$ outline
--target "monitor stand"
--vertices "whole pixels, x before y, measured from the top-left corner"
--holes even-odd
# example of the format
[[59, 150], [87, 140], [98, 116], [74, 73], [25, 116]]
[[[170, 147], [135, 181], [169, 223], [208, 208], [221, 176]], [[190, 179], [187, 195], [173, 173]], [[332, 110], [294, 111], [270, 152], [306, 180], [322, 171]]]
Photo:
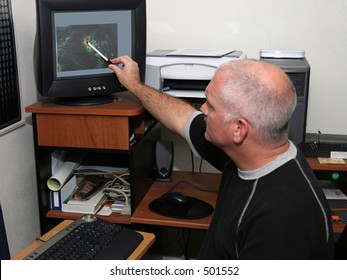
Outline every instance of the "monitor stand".
[[114, 101], [118, 99], [114, 96], [112, 95], [104, 95], [100, 96], [81, 97], [63, 98], [56, 98], [54, 102], [61, 105], [72, 106], [89, 106], [105, 104], [114, 102]]

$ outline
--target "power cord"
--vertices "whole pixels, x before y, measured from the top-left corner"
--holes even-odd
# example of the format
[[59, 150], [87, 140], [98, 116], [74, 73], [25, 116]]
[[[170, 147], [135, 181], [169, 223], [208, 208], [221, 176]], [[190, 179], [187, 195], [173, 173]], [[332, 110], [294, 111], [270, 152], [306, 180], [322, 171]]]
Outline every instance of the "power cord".
[[120, 200], [118, 201], [124, 200], [124, 204], [120, 212], [121, 215], [130, 216], [131, 214], [131, 207], [129, 202], [130, 196], [130, 183], [124, 179], [124, 177], [128, 177], [130, 173], [125, 173], [120, 175], [114, 174], [112, 174], [115, 178], [109, 181], [104, 185], [103, 192], [110, 198], [115, 201]]
[[116, 188], [106, 188], [103, 190], [106, 195], [112, 198], [115, 198], [115, 200], [120, 200], [121, 197], [124, 197], [124, 204], [120, 212], [123, 215], [130, 216], [131, 214], [131, 207], [129, 203], [129, 192], [125, 193], [125, 192]]
[[181, 180], [183, 181], [178, 181], [175, 185], [170, 188], [168, 192], [172, 192], [178, 185], [182, 184], [186, 184], [191, 186], [200, 191], [207, 192], [218, 192], [218, 190], [203, 189], [201, 188], [196, 184], [190, 183], [192, 182]]
[[124, 189], [130, 189], [130, 183], [123, 177], [129, 177], [129, 173], [127, 172], [119, 175], [115, 173], [110, 174], [115, 178], [107, 182], [104, 186], [105, 187], [112, 187], [116, 186], [121, 188]]

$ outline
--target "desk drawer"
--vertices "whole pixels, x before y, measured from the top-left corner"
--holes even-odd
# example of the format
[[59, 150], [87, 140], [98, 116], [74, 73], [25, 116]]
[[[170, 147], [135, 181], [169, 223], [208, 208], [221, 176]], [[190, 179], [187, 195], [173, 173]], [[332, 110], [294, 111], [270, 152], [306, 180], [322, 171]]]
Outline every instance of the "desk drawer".
[[71, 147], [82, 148], [113, 149], [128, 150], [129, 148], [129, 117], [108, 116], [86, 115], [72, 115], [50, 114], [36, 114], [36, 118], [38, 145], [41, 146]]

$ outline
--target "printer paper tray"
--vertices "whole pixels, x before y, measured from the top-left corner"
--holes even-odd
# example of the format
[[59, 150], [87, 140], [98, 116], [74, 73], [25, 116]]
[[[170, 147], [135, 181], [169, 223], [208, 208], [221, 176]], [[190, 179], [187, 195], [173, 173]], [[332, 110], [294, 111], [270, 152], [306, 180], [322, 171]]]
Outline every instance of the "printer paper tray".
[[204, 91], [210, 82], [210, 80], [198, 80], [180, 79], [164, 79], [163, 81], [163, 91], [165, 91], [164, 89], [169, 90], [189, 90], [200, 91]]
[[195, 98], [205, 98], [205, 91], [199, 90], [167, 90], [162, 92], [172, 96], [178, 97]]

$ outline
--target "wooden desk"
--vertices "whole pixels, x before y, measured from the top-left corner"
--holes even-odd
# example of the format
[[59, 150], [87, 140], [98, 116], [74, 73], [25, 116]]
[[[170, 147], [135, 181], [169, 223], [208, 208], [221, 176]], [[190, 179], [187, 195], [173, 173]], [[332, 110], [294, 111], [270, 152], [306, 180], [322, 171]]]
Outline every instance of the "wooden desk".
[[144, 107], [134, 98], [125, 91], [123, 95], [119, 94], [120, 98], [118, 101], [106, 104], [91, 106], [64, 106], [54, 103], [40, 101], [25, 108], [26, 112], [32, 113], [35, 118], [35, 135], [38, 146], [74, 148], [111, 149], [128, 150], [129, 146], [130, 128], [134, 129], [136, 135], [144, 133]]
[[347, 164], [345, 160], [345, 164], [322, 164], [319, 162], [317, 158], [306, 158], [310, 166], [313, 171], [336, 171], [347, 172]]
[[[316, 157], [309, 157], [311, 158], [306, 158], [312, 170], [318, 172], [343, 172], [347, 172], [347, 164], [345, 159], [345, 164], [321, 164]], [[341, 233], [346, 225], [345, 223], [341, 223], [333, 222], [333, 227], [334, 233]], [[345, 188], [347, 187], [345, 186], [341, 186]]]
[[[146, 115], [144, 108], [138, 100], [128, 92], [117, 93], [118, 100], [114, 102], [100, 105], [88, 106], [64, 106], [44, 100], [26, 107], [25, 111], [32, 114], [33, 133], [34, 141], [38, 199], [40, 215], [41, 234], [45, 233], [57, 223], [50, 218], [73, 219], [79, 218], [82, 214], [68, 213], [57, 210], [51, 210], [49, 189], [47, 187], [47, 180], [51, 177], [52, 153], [58, 150], [73, 153], [88, 153], [89, 160], [88, 165], [108, 165], [114, 167], [120, 167], [129, 169], [131, 180], [132, 212], [152, 183], [148, 174], [153, 174], [154, 150], [153, 142], [159, 138], [160, 134], [159, 126], [149, 120], [148, 124], [152, 124], [145, 130]], [[109, 217], [104, 218], [110, 222], [122, 224], [130, 224], [130, 218], [113, 214]], [[130, 142], [130, 136], [137, 142], [133, 146]]]
[[[143, 240], [133, 253], [128, 257], [128, 260], [137, 260], [142, 258], [142, 257], [154, 242], [155, 240], [155, 235], [151, 233], [142, 232], [138, 232], [143, 236]], [[69, 225], [75, 221], [73, 220], [65, 220], [62, 222], [50, 231], [43, 235], [40, 239], [44, 241], [46, 241], [62, 230]], [[36, 241], [13, 257], [12, 256], [12, 260], [21, 260], [31, 253], [33, 251], [43, 244], [41, 241], [37, 240]]]
[[[163, 226], [167, 226], [197, 229], [208, 229], [212, 218], [213, 214], [203, 219], [191, 219], [193, 220], [171, 218], [154, 213], [149, 208], [149, 203], [163, 194], [171, 190], [181, 192], [187, 195], [201, 199], [209, 203], [213, 206], [215, 206], [220, 182], [221, 178], [221, 174], [207, 173], [197, 173], [194, 175], [189, 172], [175, 171], [172, 176], [173, 180], [172, 182], [154, 182], [153, 184], [131, 217], [131, 223], [145, 224]], [[346, 225], [345, 223], [333, 223], [333, 229], [335, 233], [341, 233]], [[207, 192], [193, 187], [192, 184], [202, 189], [207, 189], [215, 192]]]
[[172, 182], [154, 182], [131, 217], [131, 223], [148, 224], [153, 225], [200, 229], [208, 229], [212, 217], [212, 213], [210, 216], [200, 219], [179, 219], [167, 217], [157, 214], [148, 209], [149, 203], [163, 194], [169, 191], [175, 191], [182, 192], [183, 194], [198, 198], [205, 201], [213, 206], [215, 206], [220, 183], [221, 178], [221, 174], [209, 173], [197, 173], [194, 175], [190, 172], [175, 171], [172, 176], [173, 180]]

